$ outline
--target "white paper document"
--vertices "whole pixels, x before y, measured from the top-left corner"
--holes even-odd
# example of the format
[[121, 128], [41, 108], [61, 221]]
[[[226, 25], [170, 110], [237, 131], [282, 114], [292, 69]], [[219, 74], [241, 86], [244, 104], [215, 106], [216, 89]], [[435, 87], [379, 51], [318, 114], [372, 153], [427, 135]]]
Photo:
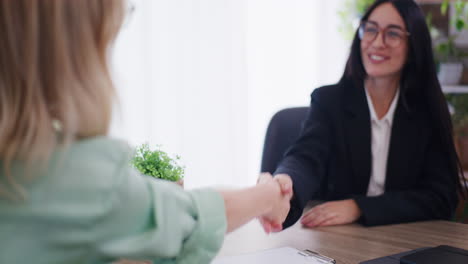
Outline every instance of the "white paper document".
[[278, 248], [265, 250], [252, 253], [234, 256], [220, 257], [213, 260], [212, 264], [332, 264], [336, 262], [334, 260], [310, 251], [302, 251], [289, 247]]

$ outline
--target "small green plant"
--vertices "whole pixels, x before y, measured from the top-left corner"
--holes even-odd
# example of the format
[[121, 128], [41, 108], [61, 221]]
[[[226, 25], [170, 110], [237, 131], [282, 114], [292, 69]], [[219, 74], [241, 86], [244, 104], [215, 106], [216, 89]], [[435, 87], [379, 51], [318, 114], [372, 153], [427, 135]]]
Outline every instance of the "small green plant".
[[[442, 62], [450, 62], [459, 61], [468, 55], [466, 52], [464, 52], [456, 46], [455, 42], [460, 32], [468, 28], [468, 6], [466, 0], [453, 0], [454, 9], [454, 13], [450, 20], [450, 25], [454, 27], [457, 32], [453, 34], [449, 34], [445, 40], [439, 41], [435, 47], [435, 51], [437, 56], [437, 59]], [[442, 15], [447, 15], [448, 9], [450, 4], [450, 0], [444, 0], [441, 6], [441, 11]]]
[[170, 157], [168, 154], [161, 150], [157, 150], [151, 151], [148, 144], [144, 144], [137, 148], [133, 157], [130, 164], [143, 174], [151, 176], [157, 178], [175, 182], [179, 181], [183, 179], [184, 172], [184, 168], [178, 164], [180, 157], [176, 155], [175, 159]]
[[[455, 0], [457, 1], [453, 1], [453, 2], [455, 9], [455, 13], [451, 20], [451, 24], [455, 26], [456, 30], [459, 32], [468, 27], [468, 11], [466, 10], [467, 4], [466, 0]], [[446, 15], [449, 7], [450, 1], [451, 0], [444, 0], [444, 1], [441, 6], [441, 11], [443, 15]]]

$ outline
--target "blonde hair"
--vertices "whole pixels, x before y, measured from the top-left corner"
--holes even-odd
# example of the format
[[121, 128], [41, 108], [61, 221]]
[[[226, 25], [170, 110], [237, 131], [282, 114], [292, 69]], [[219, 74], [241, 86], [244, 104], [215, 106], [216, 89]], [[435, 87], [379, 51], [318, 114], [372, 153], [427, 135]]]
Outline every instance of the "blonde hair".
[[[107, 63], [108, 47], [115, 37], [123, 20], [125, 9], [124, 0], [0, 0], [0, 156], [5, 174], [4, 187], [0, 189], [0, 196], [8, 193], [8, 189], [21, 190], [18, 180], [13, 178], [11, 171], [12, 162], [18, 160], [30, 163], [45, 163], [58, 144], [69, 143], [76, 139], [106, 134], [110, 121], [114, 91]], [[53, 127], [54, 119], [62, 124], [59, 138]]]

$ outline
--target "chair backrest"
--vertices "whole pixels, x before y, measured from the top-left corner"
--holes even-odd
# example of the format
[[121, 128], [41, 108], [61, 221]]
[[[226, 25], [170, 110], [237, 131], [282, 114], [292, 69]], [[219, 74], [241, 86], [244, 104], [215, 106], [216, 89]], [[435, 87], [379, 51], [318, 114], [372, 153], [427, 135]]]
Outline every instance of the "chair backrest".
[[294, 142], [298, 137], [302, 128], [302, 124], [306, 117], [309, 107], [297, 107], [293, 108], [289, 108], [281, 110], [274, 115], [270, 121], [265, 138], [261, 166], [261, 172], [266, 172], [273, 173], [276, 169], [279, 163], [283, 157], [285, 152]]

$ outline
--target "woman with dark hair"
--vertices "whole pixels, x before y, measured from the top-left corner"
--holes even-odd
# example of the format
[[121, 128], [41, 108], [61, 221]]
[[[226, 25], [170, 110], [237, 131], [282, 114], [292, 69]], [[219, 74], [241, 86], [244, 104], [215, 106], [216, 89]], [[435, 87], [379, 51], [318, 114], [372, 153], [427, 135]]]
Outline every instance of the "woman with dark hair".
[[365, 225], [376, 225], [435, 219], [451, 219], [458, 201], [457, 192], [464, 193], [465, 189], [460, 182], [461, 170], [453, 143], [451, 121], [447, 106], [436, 75], [436, 69], [432, 53], [431, 39], [422, 11], [413, 0], [377, 0], [362, 18], [360, 26], [356, 33], [344, 74], [338, 84], [319, 88], [312, 93], [310, 109], [300, 137], [289, 149], [276, 171], [275, 175], [290, 176], [293, 182], [294, 193], [289, 214], [282, 227], [288, 227], [300, 218], [308, 200], [324, 200], [328, 202], [314, 207], [303, 215], [301, 222], [304, 226], [310, 227], [345, 224], [357, 221]]

